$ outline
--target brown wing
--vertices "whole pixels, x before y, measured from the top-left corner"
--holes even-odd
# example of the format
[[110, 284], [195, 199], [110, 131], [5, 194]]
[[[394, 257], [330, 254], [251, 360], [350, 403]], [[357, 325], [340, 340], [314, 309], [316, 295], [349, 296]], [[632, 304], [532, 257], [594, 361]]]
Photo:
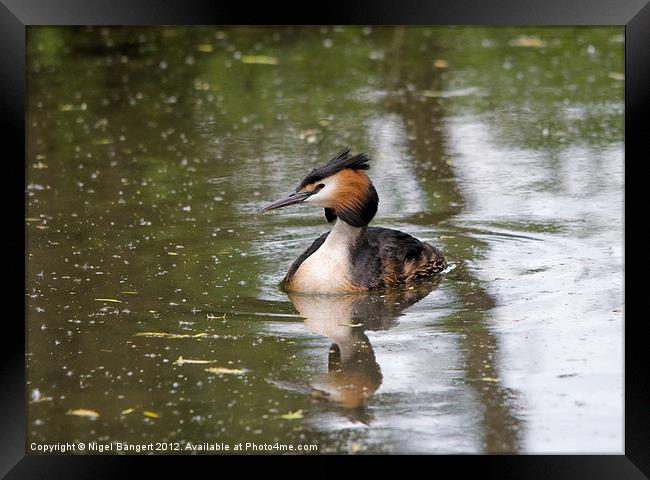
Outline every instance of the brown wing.
[[358, 243], [353, 253], [355, 281], [360, 283], [368, 288], [394, 287], [414, 282], [441, 272], [447, 265], [443, 255], [438, 249], [407, 234], [396, 230], [373, 227], [369, 227], [365, 233], [363, 240]]

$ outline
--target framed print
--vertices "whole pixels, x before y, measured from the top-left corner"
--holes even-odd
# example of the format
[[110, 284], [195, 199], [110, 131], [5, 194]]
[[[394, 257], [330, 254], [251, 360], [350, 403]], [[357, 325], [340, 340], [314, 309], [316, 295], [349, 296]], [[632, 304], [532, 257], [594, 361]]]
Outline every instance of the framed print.
[[614, 6], [596, 2], [439, 2], [435, 4], [342, 6], [293, 20], [266, 6], [252, 13], [204, 2], [148, 4], [144, 2], [2, 2], [3, 114], [7, 143], [16, 147], [22, 185], [8, 181], [6, 204], [23, 227], [25, 258], [7, 254], [7, 267], [23, 275], [24, 321], [4, 349], [1, 472], [8, 477], [113, 477], [144, 455], [191, 461], [197, 456], [434, 456], [452, 467], [471, 465], [521, 479], [549, 472], [559, 478], [647, 478], [647, 385], [640, 322], [628, 322], [627, 215], [631, 204], [626, 173], [646, 134], [650, 7], [640, 0]]

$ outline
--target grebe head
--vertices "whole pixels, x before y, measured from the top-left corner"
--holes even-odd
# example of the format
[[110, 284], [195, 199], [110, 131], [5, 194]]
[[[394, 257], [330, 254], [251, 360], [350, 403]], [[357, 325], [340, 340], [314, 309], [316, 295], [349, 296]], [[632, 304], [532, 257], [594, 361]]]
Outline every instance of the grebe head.
[[367, 225], [372, 219], [376, 213], [378, 205], [378, 195], [369, 178], [364, 171], [369, 168], [368, 163], [369, 159], [364, 153], [352, 156], [349, 149], [345, 150], [321, 167], [313, 169], [310, 173], [306, 175], [295, 190], [287, 196], [265, 206], [261, 211], [266, 211], [297, 204], [306, 204], [318, 206], [324, 208], [327, 220], [331, 222], [338, 218], [355, 227], [361, 227]]

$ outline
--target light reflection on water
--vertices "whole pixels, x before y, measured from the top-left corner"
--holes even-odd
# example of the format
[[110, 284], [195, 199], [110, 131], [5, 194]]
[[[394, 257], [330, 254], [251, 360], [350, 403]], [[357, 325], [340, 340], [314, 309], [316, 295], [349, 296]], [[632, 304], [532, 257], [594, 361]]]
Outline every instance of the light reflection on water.
[[[623, 107], [621, 29], [482, 29], [436, 28], [324, 29], [46, 29], [30, 29], [28, 46], [28, 345], [29, 439], [35, 441], [149, 441], [318, 443], [322, 452], [620, 452], [622, 448], [622, 275]], [[316, 300], [288, 298], [277, 286], [293, 259], [327, 228], [321, 212], [301, 206], [262, 216], [257, 207], [293, 188], [306, 171], [334, 154], [344, 144], [373, 157], [371, 173], [381, 199], [375, 225], [401, 229], [442, 248], [452, 267], [429, 294], [332, 300], [322, 309]], [[244, 63], [244, 54], [276, 57], [277, 65]], [[81, 407], [98, 412], [96, 420], [66, 414]], [[212, 373], [209, 367], [244, 371], [240, 374]]]

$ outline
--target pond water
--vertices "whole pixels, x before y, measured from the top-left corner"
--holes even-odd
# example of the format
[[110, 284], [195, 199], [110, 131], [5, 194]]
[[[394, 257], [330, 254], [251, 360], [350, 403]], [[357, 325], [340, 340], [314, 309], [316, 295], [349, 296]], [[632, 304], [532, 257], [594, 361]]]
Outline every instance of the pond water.
[[[452, 453], [623, 452], [623, 28], [28, 28], [27, 183], [27, 420], [28, 442], [126, 442], [132, 445], [165, 442], [187, 454], [186, 445], [253, 443], [259, 445], [317, 445], [319, 453]], [[381, 200], [373, 225], [401, 229], [442, 249], [451, 267], [441, 278], [408, 291], [365, 296], [289, 297], [277, 286], [294, 258], [328, 227], [321, 211], [304, 206], [260, 214], [258, 208], [296, 186], [303, 175], [347, 146], [372, 158], [370, 174]]]

